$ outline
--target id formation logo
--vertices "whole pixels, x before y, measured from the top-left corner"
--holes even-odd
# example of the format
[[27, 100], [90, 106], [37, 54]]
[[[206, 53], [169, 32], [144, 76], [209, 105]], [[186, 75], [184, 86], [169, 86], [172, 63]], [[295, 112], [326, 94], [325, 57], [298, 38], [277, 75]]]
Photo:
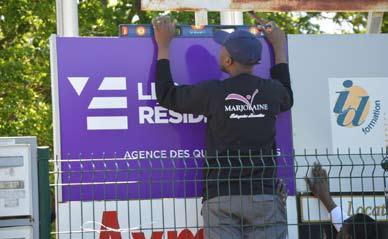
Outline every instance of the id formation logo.
[[330, 113], [332, 134], [332, 145], [333, 149], [349, 149], [357, 150], [360, 148], [364, 150], [371, 150], [369, 149], [379, 150], [388, 146], [388, 114], [387, 100], [388, 78], [329, 78]]

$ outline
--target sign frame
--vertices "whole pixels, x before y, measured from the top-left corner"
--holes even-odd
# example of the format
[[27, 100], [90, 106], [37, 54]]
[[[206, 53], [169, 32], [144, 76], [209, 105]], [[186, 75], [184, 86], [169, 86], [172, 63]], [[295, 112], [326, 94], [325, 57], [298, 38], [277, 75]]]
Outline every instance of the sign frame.
[[198, 11], [202, 10], [215, 11], [247, 11], [270, 12], [275, 12], [284, 11], [282, 12], [301, 11], [317, 12], [326, 11], [340, 11], [345, 12], [354, 11], [352, 12], [361, 11], [383, 12], [388, 11], [388, 3], [383, 0], [350, 0], [336, 1], [314, 0], [305, 1], [297, 0], [282, 1], [282, 0], [263, 1], [259, 0], [221, 0], [217, 1], [199, 0], [141, 0], [141, 6], [142, 10], [171, 11]]

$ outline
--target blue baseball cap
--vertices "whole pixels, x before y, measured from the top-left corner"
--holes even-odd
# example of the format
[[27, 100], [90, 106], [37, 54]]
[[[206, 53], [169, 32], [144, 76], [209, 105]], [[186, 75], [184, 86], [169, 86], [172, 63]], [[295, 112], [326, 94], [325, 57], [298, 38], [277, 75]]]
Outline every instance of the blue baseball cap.
[[262, 43], [258, 40], [256, 36], [247, 31], [241, 30], [237, 30], [231, 33], [221, 30], [215, 31], [214, 38], [216, 42], [225, 47], [233, 59], [241, 64], [246, 65], [252, 65], [260, 63], [261, 56], [262, 50]]

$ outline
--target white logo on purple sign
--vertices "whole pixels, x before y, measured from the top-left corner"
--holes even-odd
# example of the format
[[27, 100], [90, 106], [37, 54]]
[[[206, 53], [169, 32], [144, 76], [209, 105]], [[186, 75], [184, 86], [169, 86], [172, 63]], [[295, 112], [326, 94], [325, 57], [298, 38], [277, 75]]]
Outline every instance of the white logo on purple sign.
[[[86, 120], [87, 120], [87, 130], [128, 130], [128, 116], [88, 116]], [[127, 97], [93, 97], [87, 109], [127, 109]], [[123, 91], [127, 90], [125, 77], [104, 77], [104, 78], [98, 89], [100, 91]], [[80, 96], [86, 85], [90, 77], [67, 77], [76, 92]]]

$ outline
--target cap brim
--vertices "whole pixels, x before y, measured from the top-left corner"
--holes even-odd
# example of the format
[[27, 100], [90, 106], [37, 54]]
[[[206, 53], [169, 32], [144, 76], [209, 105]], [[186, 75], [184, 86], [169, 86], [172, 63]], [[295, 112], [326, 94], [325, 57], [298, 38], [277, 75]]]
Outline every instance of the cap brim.
[[219, 44], [223, 45], [224, 44], [226, 39], [229, 35], [230, 33], [227, 32], [222, 30], [219, 30], [215, 32], [213, 37], [214, 41], [218, 43]]

